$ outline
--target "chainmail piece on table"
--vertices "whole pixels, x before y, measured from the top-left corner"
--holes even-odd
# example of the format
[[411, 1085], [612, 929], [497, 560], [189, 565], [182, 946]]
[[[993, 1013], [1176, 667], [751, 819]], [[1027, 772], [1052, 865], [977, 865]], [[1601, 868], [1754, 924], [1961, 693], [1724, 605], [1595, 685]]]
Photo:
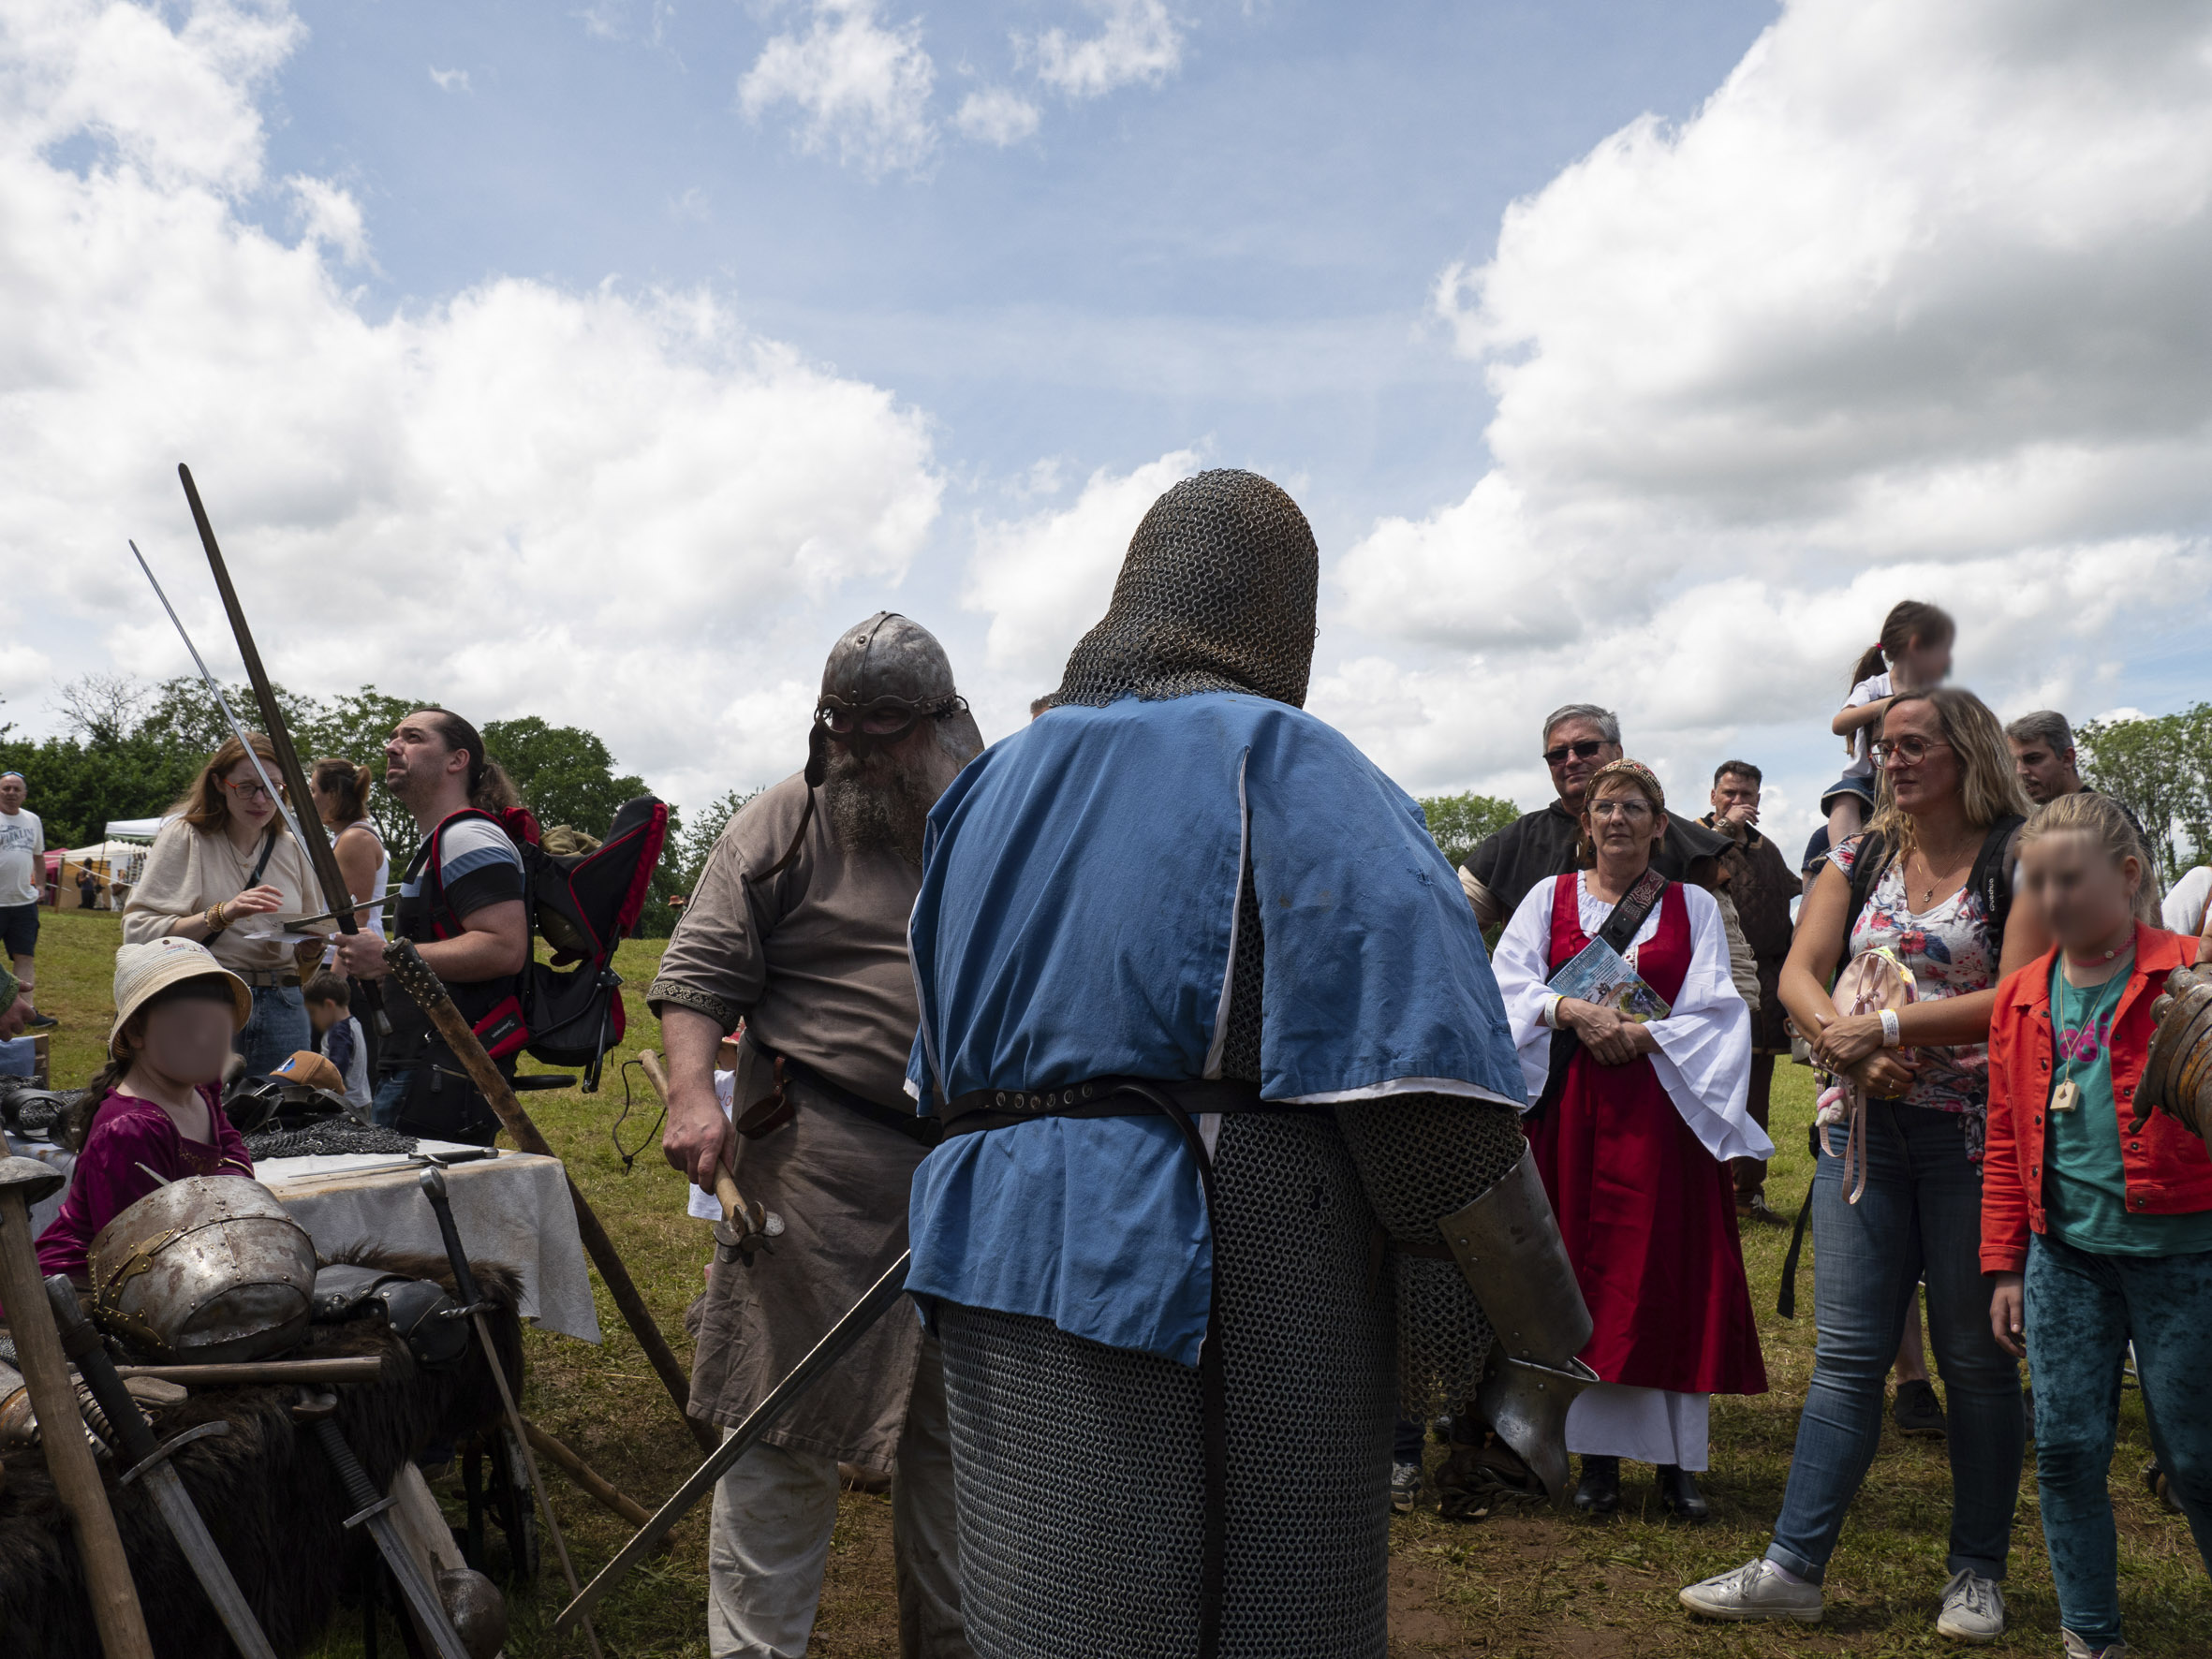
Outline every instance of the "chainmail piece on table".
[[[1373, 1219], [1337, 1125], [1323, 1113], [1251, 1111], [1226, 1117], [1216, 1152], [1219, 1205], [1216, 1241], [1227, 1386], [1229, 1503], [1223, 1659], [1285, 1655], [1381, 1655], [1386, 1641], [1391, 1306], [1372, 1272]], [[1196, 1652], [1202, 1521], [1199, 1373], [1163, 1358], [1071, 1338], [1043, 1319], [938, 1303], [959, 1506], [963, 1606], [969, 1641], [980, 1659], [1186, 1659]]]
[[1222, 468], [1199, 474], [1175, 484], [1156, 502], [1134, 533], [1106, 616], [1078, 642], [1068, 662], [1061, 685], [1047, 703], [1103, 707], [1127, 695], [1159, 700], [1212, 691], [1243, 691], [1303, 708], [1310, 671], [1318, 595], [1319, 551], [1306, 519], [1287, 492], [1258, 474]]
[[356, 1123], [345, 1119], [338, 1119], [300, 1128], [273, 1130], [244, 1138], [247, 1151], [257, 1164], [274, 1159], [318, 1155], [364, 1154], [412, 1154], [418, 1149], [418, 1139], [385, 1126]]

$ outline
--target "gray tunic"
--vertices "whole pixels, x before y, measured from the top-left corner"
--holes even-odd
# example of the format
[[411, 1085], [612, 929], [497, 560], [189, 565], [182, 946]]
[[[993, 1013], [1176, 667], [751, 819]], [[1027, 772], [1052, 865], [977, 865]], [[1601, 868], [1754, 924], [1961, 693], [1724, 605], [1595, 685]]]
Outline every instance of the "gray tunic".
[[[671, 1004], [710, 1015], [728, 1032], [745, 1020], [751, 1041], [795, 1058], [852, 1093], [881, 1105], [910, 1111], [902, 1085], [919, 1017], [905, 935], [921, 873], [889, 850], [848, 857], [836, 844], [818, 807], [797, 859], [775, 877], [754, 879], [784, 855], [804, 812], [805, 784], [794, 775], [745, 805], [720, 835], [646, 996], [656, 1016]], [[782, 1215], [788, 1231], [748, 1263], [718, 1264], [713, 1276], [694, 1365], [690, 1410], [725, 1426], [740, 1421], [907, 1247], [907, 1198], [922, 1146], [802, 1084], [791, 1085], [795, 1121], [741, 1147], [737, 1177], [747, 1197]], [[922, 1342], [910, 1303], [890, 1309], [853, 1350], [815, 1384], [765, 1439], [888, 1474], [893, 1462]]]

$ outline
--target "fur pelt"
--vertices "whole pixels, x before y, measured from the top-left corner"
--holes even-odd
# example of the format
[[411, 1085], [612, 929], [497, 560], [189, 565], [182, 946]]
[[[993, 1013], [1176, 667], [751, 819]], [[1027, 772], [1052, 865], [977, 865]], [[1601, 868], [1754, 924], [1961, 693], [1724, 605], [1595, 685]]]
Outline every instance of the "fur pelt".
[[[158, 1417], [155, 1431], [162, 1440], [211, 1418], [226, 1419], [231, 1429], [176, 1453], [173, 1464], [278, 1655], [294, 1655], [316, 1639], [332, 1619], [341, 1595], [362, 1583], [374, 1544], [365, 1528], [345, 1529], [351, 1506], [319, 1446], [289, 1418], [298, 1387], [198, 1390]], [[286, 1358], [384, 1353], [386, 1368], [376, 1385], [338, 1387], [337, 1423], [380, 1491], [405, 1462], [430, 1445], [498, 1422], [502, 1408], [480, 1343], [471, 1342], [464, 1361], [444, 1373], [423, 1370], [378, 1319], [312, 1327], [306, 1343]], [[12, 1659], [78, 1659], [100, 1652], [73, 1538], [39, 1449], [8, 1454], [0, 1496], [0, 1652]], [[110, 1496], [158, 1659], [222, 1659], [235, 1651], [143, 1485], [116, 1486], [117, 1470], [102, 1459]], [[516, 1273], [496, 1264], [472, 1264], [510, 1385], [521, 1395], [522, 1357]], [[361, 1246], [339, 1256], [454, 1287], [444, 1258]]]

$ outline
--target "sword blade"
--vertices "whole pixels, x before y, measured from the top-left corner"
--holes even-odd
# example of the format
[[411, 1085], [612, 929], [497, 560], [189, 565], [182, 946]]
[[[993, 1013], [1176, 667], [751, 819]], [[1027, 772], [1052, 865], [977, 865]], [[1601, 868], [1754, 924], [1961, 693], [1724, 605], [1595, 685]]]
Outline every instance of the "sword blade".
[[175, 1469], [165, 1461], [147, 1470], [146, 1481], [161, 1515], [243, 1659], [277, 1659], [272, 1648]]
[[822, 1371], [847, 1352], [903, 1292], [911, 1255], [904, 1252], [872, 1287], [808, 1352], [616, 1555], [559, 1614], [554, 1626], [556, 1635], [566, 1635], [597, 1605], [624, 1574], [654, 1549], [677, 1521], [704, 1497], [723, 1473], [766, 1431]]
[[380, 1509], [365, 1517], [366, 1525], [420, 1624], [429, 1635], [441, 1659], [471, 1659], [435, 1589], [403, 1537], [389, 1509]]

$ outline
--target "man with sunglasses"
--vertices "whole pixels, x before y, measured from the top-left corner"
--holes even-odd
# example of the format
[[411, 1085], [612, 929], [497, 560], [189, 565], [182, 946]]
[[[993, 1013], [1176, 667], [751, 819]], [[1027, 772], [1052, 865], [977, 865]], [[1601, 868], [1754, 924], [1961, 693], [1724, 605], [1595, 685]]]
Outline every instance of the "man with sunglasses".
[[[825, 668], [804, 771], [757, 795], [729, 823], [711, 852], [646, 996], [661, 1022], [671, 1086], [664, 1155], [709, 1191], [719, 1163], [734, 1168], [747, 1199], [781, 1215], [787, 1231], [749, 1259], [717, 1260], [710, 1273], [693, 1374], [692, 1413], [734, 1426], [907, 1248], [908, 1193], [936, 1123], [915, 1116], [904, 1081], [919, 1015], [906, 930], [920, 885], [927, 812], [982, 744], [940, 644], [920, 624], [888, 611], [870, 617], [839, 639]], [[908, 1306], [891, 1311], [717, 1484], [709, 1539], [709, 1652], [718, 1659], [794, 1654], [806, 1649], [837, 1509], [840, 1461], [876, 1477], [891, 1476], [902, 1655], [966, 1659], [959, 1600], [950, 1436], [938, 1348]], [[715, 1087], [717, 1046], [744, 1025], [730, 1107]]]
[[[1460, 871], [1461, 883], [1484, 929], [1502, 924], [1537, 883], [1575, 870], [1583, 800], [1589, 780], [1599, 769], [1623, 755], [1618, 718], [1614, 712], [1593, 704], [1574, 703], [1556, 710], [1544, 722], [1542, 752], [1557, 797], [1551, 804], [1523, 816], [1477, 845]], [[1652, 867], [1668, 878], [1712, 888], [1720, 881], [1720, 861], [1732, 844], [1725, 836], [1670, 812], [1668, 835], [1653, 856]]]

